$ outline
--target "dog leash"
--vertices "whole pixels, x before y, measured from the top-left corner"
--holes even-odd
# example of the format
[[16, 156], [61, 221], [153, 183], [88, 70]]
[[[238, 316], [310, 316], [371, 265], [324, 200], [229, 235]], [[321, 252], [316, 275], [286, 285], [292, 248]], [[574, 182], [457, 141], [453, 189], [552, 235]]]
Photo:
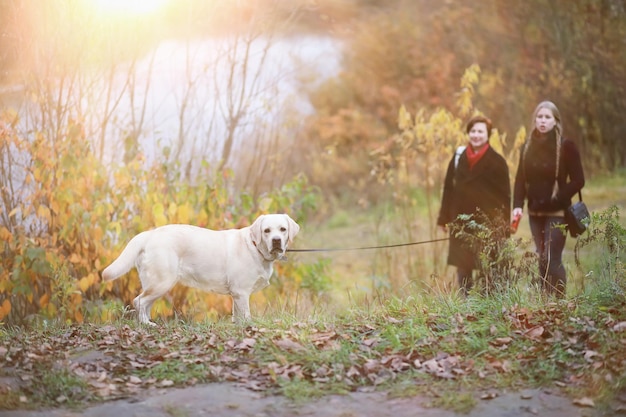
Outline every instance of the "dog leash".
[[287, 252], [322, 252], [341, 251], [362, 250], [379, 249], [400, 247], [424, 244], [450, 240], [447, 238], [440, 238], [442, 239], [437, 239], [425, 241], [405, 243], [388, 245], [374, 246], [361, 247], [345, 248], [324, 248], [302, 249], [287, 249]]

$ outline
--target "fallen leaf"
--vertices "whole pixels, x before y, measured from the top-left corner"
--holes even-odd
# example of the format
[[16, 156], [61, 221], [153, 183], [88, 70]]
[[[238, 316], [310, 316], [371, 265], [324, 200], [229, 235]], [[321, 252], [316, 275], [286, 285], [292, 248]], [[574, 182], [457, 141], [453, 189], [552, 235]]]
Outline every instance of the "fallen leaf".
[[304, 347], [298, 343], [293, 341], [289, 339], [284, 338], [273, 342], [275, 345], [282, 349], [287, 350], [291, 350], [295, 351], [304, 349]]
[[392, 324], [401, 324], [402, 322], [402, 321], [392, 317], [387, 317], [387, 321]]
[[509, 372], [510, 370], [510, 362], [507, 360], [502, 361], [496, 360], [491, 362], [490, 363], [491, 367], [492, 367], [505, 373]]
[[434, 358], [423, 363], [423, 366], [426, 368], [427, 372], [436, 372], [440, 370], [441, 369], [439, 364]]
[[378, 338], [371, 338], [363, 340], [363, 345], [370, 347], [372, 347], [376, 345], [381, 340]]
[[507, 345], [511, 343], [513, 339], [510, 337], [499, 337], [501, 338], [497, 338], [492, 341], [492, 345], [497, 346], [502, 346]]
[[584, 398], [575, 399], [573, 400], [573, 404], [583, 407], [591, 407], [591, 408], [595, 407], [595, 404], [593, 400], [587, 397], [582, 397]]
[[526, 331], [525, 334], [528, 337], [532, 339], [536, 339], [543, 335], [543, 334], [545, 330], [543, 326], [536, 326]]
[[252, 348], [256, 343], [256, 339], [250, 338], [244, 338], [240, 344], [236, 345], [235, 349], [242, 350], [248, 350]]
[[351, 366], [349, 370], [347, 371], [346, 375], [349, 379], [350, 378], [354, 376], [360, 376], [360, 372], [358, 370], [355, 366]]
[[625, 331], [626, 329], [626, 321], [623, 321], [616, 324], [612, 327], [613, 331], [618, 332]]
[[588, 362], [590, 363], [593, 362], [592, 358], [596, 357], [594, 356], [599, 356], [599, 353], [595, 351], [591, 350], [587, 350], [584, 354], [584, 359]]
[[465, 315], [467, 316], [465, 317], [467, 321], [474, 322], [478, 321], [478, 319], [475, 315], [467, 314], [469, 315]]
[[138, 377], [133, 375], [131, 375], [129, 379], [129, 382], [135, 384], [141, 384], [142, 380]]

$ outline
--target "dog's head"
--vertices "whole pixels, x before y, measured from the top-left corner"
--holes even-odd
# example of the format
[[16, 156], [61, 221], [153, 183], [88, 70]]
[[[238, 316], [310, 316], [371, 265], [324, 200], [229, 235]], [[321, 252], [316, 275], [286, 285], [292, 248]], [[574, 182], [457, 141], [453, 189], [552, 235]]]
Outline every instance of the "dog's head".
[[283, 258], [288, 246], [294, 239], [300, 228], [298, 224], [286, 214], [269, 214], [259, 216], [251, 226], [251, 237], [258, 249], [267, 260], [274, 260]]

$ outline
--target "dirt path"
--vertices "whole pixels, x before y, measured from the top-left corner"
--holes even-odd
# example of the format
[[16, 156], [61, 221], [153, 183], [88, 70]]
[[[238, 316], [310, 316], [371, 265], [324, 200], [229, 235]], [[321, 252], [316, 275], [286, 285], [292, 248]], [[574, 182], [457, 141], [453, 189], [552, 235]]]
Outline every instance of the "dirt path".
[[530, 390], [514, 393], [500, 393], [491, 400], [477, 399], [478, 403], [469, 414], [456, 413], [448, 410], [428, 408], [424, 397], [400, 398], [389, 398], [384, 392], [364, 393], [354, 393], [343, 396], [330, 396], [304, 404], [298, 405], [291, 403], [283, 397], [273, 396], [268, 397], [228, 383], [216, 383], [181, 389], [173, 389], [154, 391], [145, 397], [107, 402], [78, 411], [74, 410], [60, 409], [35, 411], [20, 411], [0, 412], [1, 417], [73, 417], [77, 416], [102, 417], [188, 417], [209, 415], [213, 417], [289, 417], [293, 416], [330, 417], [355, 417], [359, 416], [394, 417], [416, 416], [427, 417], [527, 417], [537, 416], [550, 417], [589, 417], [602, 415], [589, 408], [581, 408], [574, 405], [571, 400], [546, 391]]

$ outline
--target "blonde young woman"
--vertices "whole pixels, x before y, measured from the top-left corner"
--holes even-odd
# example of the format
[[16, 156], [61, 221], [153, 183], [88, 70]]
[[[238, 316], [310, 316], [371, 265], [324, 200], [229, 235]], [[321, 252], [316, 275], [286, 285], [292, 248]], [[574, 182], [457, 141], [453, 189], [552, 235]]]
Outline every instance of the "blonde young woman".
[[519, 163], [515, 177], [512, 218], [523, 215], [524, 202], [527, 201], [530, 228], [539, 258], [539, 271], [541, 278], [541, 286], [545, 293], [559, 297], [564, 297], [566, 289], [566, 272], [562, 262], [562, 255], [567, 235], [559, 226], [564, 224], [564, 211], [571, 205], [572, 199], [582, 188], [585, 182], [579, 151], [572, 140], [563, 138], [560, 112], [554, 103], [546, 100], [538, 104], [534, 112], [530, 132], [526, 141], [521, 150]]

